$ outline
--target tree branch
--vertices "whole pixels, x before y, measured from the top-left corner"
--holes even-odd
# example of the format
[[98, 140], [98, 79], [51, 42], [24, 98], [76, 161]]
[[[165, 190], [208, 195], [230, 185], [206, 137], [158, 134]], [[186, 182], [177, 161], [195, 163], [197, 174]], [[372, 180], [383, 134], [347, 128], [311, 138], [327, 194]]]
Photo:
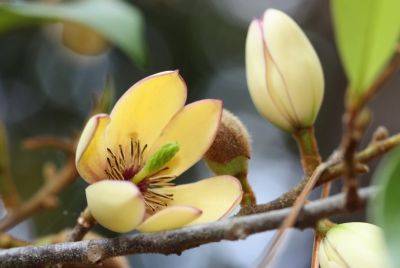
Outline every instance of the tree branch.
[[67, 240], [69, 242], [79, 241], [83, 239], [87, 233], [91, 230], [96, 223], [95, 219], [93, 217], [90, 212], [88, 208], [86, 208], [81, 214], [77, 220], [76, 224], [73, 229], [72, 229], [68, 235]]
[[75, 162], [73, 157], [70, 157], [65, 165], [51, 180], [47, 180], [45, 185], [33, 196], [27, 201], [20, 206], [15, 209], [10, 211], [0, 222], [0, 231], [4, 232], [19, 223], [28, 218], [39, 211], [46, 209], [56, 207], [58, 198], [58, 193], [64, 189], [68, 185], [78, 176], [75, 166]]
[[[24, 265], [38, 266], [44, 264], [53, 264], [69, 262], [82, 263], [97, 263], [109, 257], [141, 253], [179, 254], [183, 251], [204, 244], [226, 240], [235, 240], [244, 239], [249, 235], [278, 228], [290, 212], [290, 208], [283, 209], [264, 213], [232, 218], [208, 224], [195, 226], [171, 231], [149, 234], [135, 234], [117, 238], [72, 242], [35, 247], [31, 246], [16, 248], [0, 251], [0, 262], [3, 267], [18, 267]], [[297, 218], [296, 227], [301, 229], [311, 227], [320, 219], [335, 215], [343, 215], [349, 213], [346, 207], [345, 194], [339, 194], [328, 198], [311, 202], [305, 206]], [[375, 195], [376, 191], [372, 186], [359, 191], [361, 203], [360, 208], [365, 206], [367, 199]]]
[[371, 85], [360, 95], [359, 93], [355, 96], [351, 95], [353, 94], [352, 88], [347, 88], [347, 96], [346, 111], [343, 117], [343, 125], [344, 133], [342, 137], [341, 148], [341, 152], [343, 157], [345, 170], [344, 175], [344, 189], [347, 193], [348, 198], [347, 203], [349, 206], [356, 207], [358, 204], [358, 198], [357, 194], [358, 182], [356, 171], [355, 172], [356, 166], [355, 153], [364, 133], [364, 131], [370, 120], [371, 115], [366, 107], [367, 103], [371, 100], [382, 87], [397, 70], [400, 65], [400, 50], [397, 48], [391, 62], [381, 73]]
[[45, 148], [52, 148], [61, 150], [68, 154], [73, 155], [75, 154], [75, 145], [74, 141], [70, 139], [66, 139], [50, 136], [36, 136], [38, 137], [33, 137], [25, 139], [23, 142], [22, 146], [26, 149], [33, 150]]
[[[400, 133], [387, 138], [372, 142], [363, 150], [356, 154], [355, 158], [357, 163], [356, 170], [359, 173], [364, 173], [368, 171], [368, 169], [364, 164], [386, 153], [395, 147], [400, 144]], [[294, 202], [304, 187], [308, 180], [307, 178], [300, 181], [300, 183], [290, 190], [274, 200], [265, 204], [255, 205], [257, 206], [243, 208], [239, 213], [239, 215], [246, 215], [280, 209], [292, 206]], [[337, 178], [343, 174], [345, 169], [344, 163], [343, 161], [331, 167], [325, 172], [323, 174], [315, 186], [318, 186], [332, 180]]]

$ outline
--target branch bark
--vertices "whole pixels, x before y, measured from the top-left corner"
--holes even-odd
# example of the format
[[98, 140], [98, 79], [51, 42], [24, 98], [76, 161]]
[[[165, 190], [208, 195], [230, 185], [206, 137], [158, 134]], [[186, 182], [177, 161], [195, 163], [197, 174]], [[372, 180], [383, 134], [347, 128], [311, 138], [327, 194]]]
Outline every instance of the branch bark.
[[33, 196], [30, 199], [14, 210], [11, 210], [0, 222], [0, 231], [3, 232], [9, 229], [38, 212], [47, 209], [55, 207], [57, 204], [58, 197], [58, 193], [62, 191], [66, 186], [73, 182], [78, 175], [75, 166], [75, 160], [71, 157], [66, 164], [55, 177], [50, 180], [46, 181], [46, 184]]
[[93, 217], [90, 212], [88, 208], [86, 208], [81, 214], [77, 220], [76, 224], [69, 234], [67, 240], [69, 242], [79, 241], [83, 239], [86, 234], [91, 230], [96, 223], [95, 219]]
[[[225, 240], [235, 240], [244, 239], [249, 235], [278, 228], [283, 220], [289, 215], [291, 208], [283, 209], [264, 213], [232, 218], [208, 224], [195, 226], [171, 231], [149, 234], [135, 234], [117, 238], [71, 242], [36, 247], [31, 246], [16, 248], [0, 251], [0, 262], [3, 267], [36, 266], [44, 264], [71, 263], [97, 263], [111, 257], [131, 254], [144, 253], [179, 254], [183, 251], [200, 246], [200, 245]], [[328, 198], [311, 202], [304, 207], [296, 221], [296, 227], [301, 229], [314, 226], [316, 222], [320, 219], [335, 215], [343, 215], [349, 213], [346, 207], [345, 194], [339, 194]], [[365, 206], [367, 199], [375, 195], [376, 191], [372, 186], [359, 191], [361, 208]]]
[[[383, 155], [400, 144], [400, 134], [396, 134], [388, 138], [372, 142], [363, 150], [356, 154], [355, 158], [357, 163], [356, 170], [359, 173], [364, 173], [368, 171], [368, 168], [364, 164], [378, 157]], [[239, 212], [239, 215], [246, 215], [280, 209], [292, 206], [294, 202], [303, 189], [308, 180], [307, 178], [300, 181], [300, 183], [290, 190], [274, 200], [268, 203], [244, 208]], [[335, 165], [326, 170], [315, 186], [319, 186], [329, 181], [331, 181], [343, 175], [345, 168], [343, 160], [342, 162]]]

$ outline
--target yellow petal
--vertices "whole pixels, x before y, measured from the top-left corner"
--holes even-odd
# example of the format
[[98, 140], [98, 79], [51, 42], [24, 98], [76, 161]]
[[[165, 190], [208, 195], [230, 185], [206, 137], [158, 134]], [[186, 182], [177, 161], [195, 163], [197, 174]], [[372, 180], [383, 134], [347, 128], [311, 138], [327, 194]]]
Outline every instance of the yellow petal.
[[169, 202], [169, 205], [175, 206], [176, 205], [184, 205], [196, 207], [202, 211], [202, 215], [198, 218], [190, 223], [189, 225], [214, 221], [218, 220], [229, 214], [240, 202], [242, 197], [242, 188], [240, 182], [235, 178], [231, 176], [218, 176], [213, 178], [204, 179], [198, 182], [160, 189], [161, 192], [173, 194], [173, 200]]
[[312, 45], [304, 33], [294, 20], [284, 13], [280, 11], [272, 9], [268, 9], [264, 14], [263, 25], [266, 47], [271, 58], [269, 63], [275, 67], [272, 70], [271, 79], [272, 91], [284, 104], [287, 110], [292, 112], [302, 127], [312, 125], [318, 113], [322, 101], [324, 89], [324, 81], [322, 68], [318, 57]]
[[102, 152], [104, 141], [104, 130], [109, 123], [110, 119], [107, 114], [98, 114], [89, 119], [82, 133], [77, 146], [76, 153], [76, 165], [78, 172], [83, 179], [90, 183], [106, 178], [104, 171], [106, 164], [106, 160]]
[[111, 121], [106, 132], [108, 147], [114, 148], [119, 144], [125, 146], [129, 145], [131, 138], [139, 140], [142, 146], [146, 145], [151, 146], [163, 129], [174, 115], [182, 108], [186, 100], [186, 85], [177, 71], [167, 71], [150, 76], [138, 82], [129, 89], [119, 100], [114, 107], [110, 115]]
[[178, 176], [197, 162], [199, 161], [211, 145], [215, 137], [220, 121], [222, 110], [222, 101], [209, 99], [195, 102], [184, 107], [170, 122], [163, 131], [159, 138], [149, 152], [150, 155], [157, 151], [162, 146], [171, 142], [177, 142], [179, 146], [179, 150], [175, 156], [167, 163], [168, 169], [162, 174], [174, 175]]
[[188, 206], [169, 206], [164, 209], [151, 216], [142, 223], [137, 229], [142, 232], [155, 232], [167, 230], [176, 229], [182, 227], [191, 222], [202, 215], [202, 211], [194, 207]]
[[262, 22], [257, 20], [253, 20], [249, 28], [246, 41], [246, 74], [249, 91], [252, 99], [258, 111], [262, 115], [275, 125], [287, 131], [291, 131], [292, 127], [288, 120], [287, 116], [281, 103], [278, 103], [279, 100], [273, 99], [267, 87], [266, 66], [265, 58], [266, 50], [264, 42], [262, 26]]
[[89, 210], [98, 223], [110, 230], [117, 232], [127, 232], [132, 230], [138, 226], [144, 220], [145, 212], [145, 205], [143, 197], [136, 185], [128, 181], [106, 180], [95, 183], [86, 188], [86, 196]]

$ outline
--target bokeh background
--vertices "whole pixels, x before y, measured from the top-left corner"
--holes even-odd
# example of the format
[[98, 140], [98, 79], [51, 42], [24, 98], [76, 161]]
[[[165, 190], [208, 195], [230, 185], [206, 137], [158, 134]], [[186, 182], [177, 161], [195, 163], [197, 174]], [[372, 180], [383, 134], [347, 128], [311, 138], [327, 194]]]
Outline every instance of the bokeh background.
[[[244, 60], [244, 49], [247, 27], [253, 18], [261, 16], [266, 8], [277, 8], [291, 15], [302, 27], [314, 46], [323, 66], [326, 84], [324, 102], [315, 127], [322, 155], [326, 157], [339, 143], [341, 132], [341, 118], [346, 81], [335, 45], [328, 0], [141, 0], [128, 2], [141, 10], [144, 16], [148, 61], [146, 67], [140, 68], [118, 48], [111, 48], [97, 56], [85, 56], [77, 54], [64, 46], [55, 32], [58, 25], [23, 28], [0, 35], [0, 119], [6, 124], [9, 138], [12, 164], [12, 174], [19, 190], [25, 199], [29, 197], [43, 184], [42, 175], [43, 164], [50, 161], [61, 167], [66, 158], [62, 153], [51, 150], [29, 151], [22, 149], [21, 142], [26, 138], [38, 135], [53, 135], [61, 137], [69, 137], [78, 133], [85, 122], [93, 104], [93, 94], [101, 92], [109, 75], [114, 78], [117, 98], [135, 82], [148, 75], [165, 70], [178, 69], [188, 84], [190, 102], [204, 98], [222, 98], [225, 107], [239, 116], [252, 134], [253, 152], [250, 164], [249, 180], [255, 191], [258, 202], [268, 202], [297, 183], [301, 176], [296, 146], [289, 135], [278, 130], [262, 118], [256, 111], [251, 101], [246, 84]], [[227, 242], [204, 245], [198, 248], [186, 251], [180, 256], [149, 255], [145, 254], [128, 257], [133, 267], [187, 267], [191, 268], [236, 267], [255, 267], [273, 232], [252, 235], [243, 241]], [[59, 208], [42, 213], [14, 228], [12, 232], [22, 238], [29, 239], [56, 232], [73, 225], [80, 212], [85, 206], [84, 189], [87, 183], [78, 179], [62, 193]], [[275, 267], [309, 267], [313, 234], [310, 230], [300, 231], [295, 230], [289, 233], [277, 259]], [[400, 131], [399, 121], [394, 119], [400, 111], [399, 92], [394, 89], [400, 84], [400, 76], [387, 83], [385, 91], [371, 104], [375, 114], [369, 131], [380, 124], [386, 125], [391, 132]], [[199, 163], [181, 177], [179, 183], [184, 183], [211, 175], [203, 163]], [[106, 236], [116, 235], [96, 226], [96, 231]], [[336, 191], [341, 188], [339, 182], [333, 187]], [[355, 219], [362, 219], [363, 215], [354, 215]]]

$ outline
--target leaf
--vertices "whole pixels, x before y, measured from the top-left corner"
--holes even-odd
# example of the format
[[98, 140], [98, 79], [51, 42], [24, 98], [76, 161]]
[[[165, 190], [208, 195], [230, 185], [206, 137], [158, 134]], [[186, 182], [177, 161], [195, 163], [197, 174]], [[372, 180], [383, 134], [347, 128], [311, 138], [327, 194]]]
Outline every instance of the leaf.
[[117, 46], [140, 65], [143, 65], [145, 61], [145, 49], [143, 33], [143, 20], [141, 12], [133, 6], [119, 0], [87, 0], [85, 1], [78, 1], [56, 4], [32, 3], [27, 2], [9, 3], [4, 3], [0, 4], [0, 33], [11, 30], [18, 27], [35, 25], [44, 23], [65, 22], [71, 22], [81, 24], [97, 32]]
[[350, 88], [357, 95], [361, 94], [371, 85], [390, 59], [396, 48], [400, 31], [400, 15], [399, 17], [400, 4], [400, 0], [332, 0], [332, 8], [336, 40], [344, 67], [350, 82]]
[[400, 148], [398, 148], [382, 161], [374, 175], [374, 182], [378, 184], [381, 188], [375, 200], [369, 204], [369, 209], [372, 220], [382, 227], [389, 250], [390, 255], [393, 263], [393, 267], [400, 267], [400, 256], [398, 253], [400, 246], [400, 234], [399, 230], [400, 222]]

